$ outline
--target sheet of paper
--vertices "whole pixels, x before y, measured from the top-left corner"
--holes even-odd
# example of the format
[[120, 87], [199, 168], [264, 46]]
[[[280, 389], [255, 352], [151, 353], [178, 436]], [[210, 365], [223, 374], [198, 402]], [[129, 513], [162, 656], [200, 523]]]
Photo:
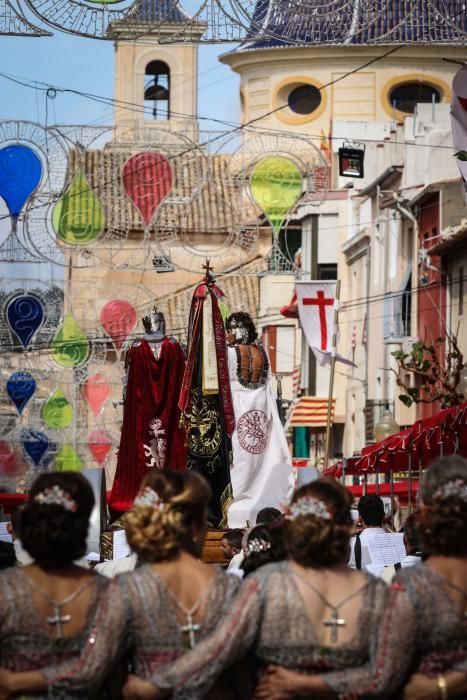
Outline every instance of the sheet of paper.
[[85, 559], [88, 561], [95, 561], [100, 562], [101, 557], [99, 556], [101, 555], [95, 552], [88, 552], [90, 553], [86, 554]]
[[113, 559], [116, 560], [121, 559], [127, 556], [131, 553], [126, 538], [126, 534], [124, 530], [118, 530], [113, 533]]
[[371, 560], [371, 564], [375, 567], [379, 567], [381, 571], [385, 566], [399, 562], [406, 557], [406, 551], [404, 546], [402, 533], [387, 533], [383, 534], [367, 535], [367, 545]]
[[12, 536], [8, 533], [7, 528], [8, 523], [6, 522], [0, 522], [0, 540], [3, 541], [12, 543]]

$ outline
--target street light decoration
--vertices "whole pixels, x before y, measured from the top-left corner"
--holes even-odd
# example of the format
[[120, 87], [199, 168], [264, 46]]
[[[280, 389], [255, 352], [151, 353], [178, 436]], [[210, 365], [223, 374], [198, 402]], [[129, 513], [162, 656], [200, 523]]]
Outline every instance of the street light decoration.
[[348, 144], [344, 143], [343, 147], [339, 148], [338, 154], [339, 158], [339, 174], [341, 177], [364, 178], [364, 159], [365, 147], [360, 144]]

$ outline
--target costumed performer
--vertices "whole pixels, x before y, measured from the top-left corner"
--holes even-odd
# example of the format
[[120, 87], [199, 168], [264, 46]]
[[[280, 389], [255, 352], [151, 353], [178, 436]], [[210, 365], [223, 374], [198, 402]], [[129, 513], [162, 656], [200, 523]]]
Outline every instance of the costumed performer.
[[238, 312], [230, 315], [226, 322], [229, 372], [235, 417], [235, 431], [232, 437], [233, 462], [231, 476], [233, 501], [228, 512], [228, 528], [244, 528], [247, 522], [255, 522], [258, 511], [268, 506], [281, 509], [288, 504], [293, 493], [294, 481], [291, 457], [273, 393], [269, 358], [263, 346], [258, 342], [256, 328], [248, 313]]
[[154, 307], [150, 315], [142, 319], [145, 331], [142, 339], [134, 342], [127, 354], [125, 362], [126, 375], [125, 381], [123, 423], [116, 472], [109, 503], [111, 510], [118, 513], [125, 512], [130, 509], [144, 476], [152, 469], [186, 470], [186, 453], [184, 432], [180, 426], [180, 414], [178, 402], [185, 366], [184, 350], [178, 340], [166, 336], [166, 327], [164, 315]]
[[231, 495], [230, 480], [230, 438], [235, 425], [229, 378], [224, 320], [219, 307], [219, 299], [225, 295], [214, 283], [208, 261], [205, 267], [206, 271], [205, 279], [195, 289], [190, 310], [188, 336], [188, 355], [179, 406], [183, 414], [187, 440], [187, 466], [203, 475], [211, 486], [212, 495], [208, 510], [208, 522], [213, 528], [226, 524], [226, 512]]

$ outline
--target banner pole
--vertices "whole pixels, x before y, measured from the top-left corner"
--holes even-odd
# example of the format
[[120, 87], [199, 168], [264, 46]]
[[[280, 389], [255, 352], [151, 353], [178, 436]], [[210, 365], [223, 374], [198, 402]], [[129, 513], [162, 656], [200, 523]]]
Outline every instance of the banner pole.
[[[338, 314], [338, 303], [334, 309], [333, 332], [331, 351], [332, 353], [331, 360], [329, 386], [328, 401], [328, 407], [326, 429], [325, 455], [324, 464], [324, 469], [328, 468], [329, 464], [331, 437], [332, 409], [332, 405], [334, 382], [336, 356], [337, 342]], [[340, 280], [337, 280], [335, 298], [336, 302], [339, 302], [340, 296]]]

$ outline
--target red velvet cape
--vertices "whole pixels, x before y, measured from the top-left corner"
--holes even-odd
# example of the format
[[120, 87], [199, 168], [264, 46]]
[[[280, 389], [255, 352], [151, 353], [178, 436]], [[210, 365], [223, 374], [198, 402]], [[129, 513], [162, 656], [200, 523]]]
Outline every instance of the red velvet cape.
[[149, 427], [150, 422], [155, 418], [160, 420], [166, 442], [166, 450], [164, 468], [179, 470], [186, 469], [185, 433], [179, 425], [180, 417], [178, 401], [185, 368], [184, 354], [180, 344], [166, 337], [163, 342], [159, 359], [156, 358], [148, 342], [144, 340], [137, 346], [130, 348], [128, 357], [129, 365], [122, 431], [115, 477], [109, 501], [110, 508], [119, 512], [125, 512], [130, 509], [145, 474], [156, 467], [146, 466], [150, 459], [145, 453], [144, 446], [150, 444], [152, 437]]

